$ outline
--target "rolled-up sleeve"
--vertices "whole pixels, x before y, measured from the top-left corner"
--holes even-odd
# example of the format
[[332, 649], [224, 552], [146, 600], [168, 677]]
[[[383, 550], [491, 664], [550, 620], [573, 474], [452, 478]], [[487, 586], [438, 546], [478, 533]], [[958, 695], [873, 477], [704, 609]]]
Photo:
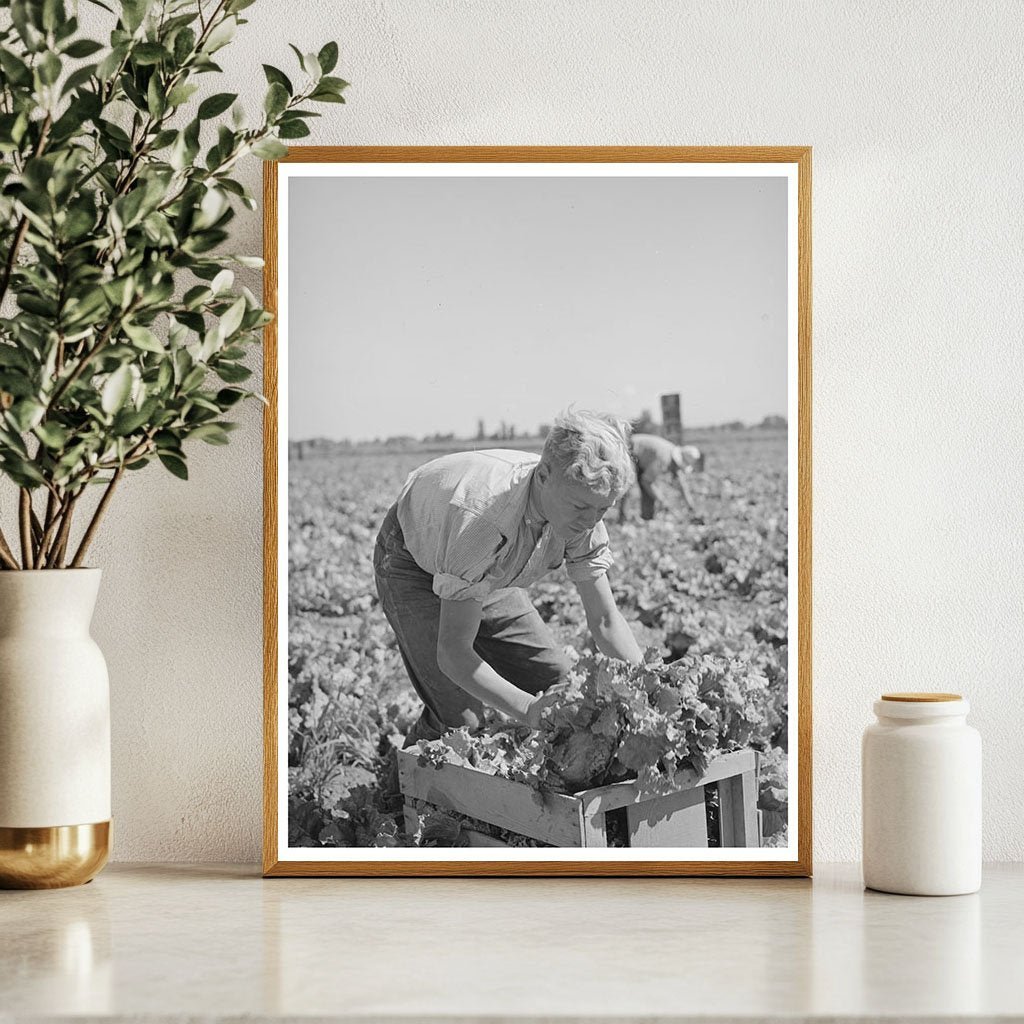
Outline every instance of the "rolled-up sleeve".
[[578, 582], [595, 579], [606, 573], [609, 568], [615, 563], [609, 543], [606, 525], [601, 520], [592, 530], [567, 544], [565, 561], [567, 574], [572, 582]]
[[443, 600], [473, 600], [482, 601], [495, 588], [489, 571], [494, 568], [498, 553], [504, 543], [501, 533], [490, 524], [464, 510], [451, 510], [444, 527], [439, 533], [435, 554], [432, 587], [434, 593]]

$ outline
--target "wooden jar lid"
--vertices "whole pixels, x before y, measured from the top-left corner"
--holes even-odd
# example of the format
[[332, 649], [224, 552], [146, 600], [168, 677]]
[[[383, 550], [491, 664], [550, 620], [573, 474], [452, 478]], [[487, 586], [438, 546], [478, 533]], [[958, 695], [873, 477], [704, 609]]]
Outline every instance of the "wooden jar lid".
[[887, 701], [917, 703], [959, 701], [963, 699], [961, 695], [952, 693], [932, 692], [910, 692], [908, 693], [889, 693], [881, 695], [881, 700]]

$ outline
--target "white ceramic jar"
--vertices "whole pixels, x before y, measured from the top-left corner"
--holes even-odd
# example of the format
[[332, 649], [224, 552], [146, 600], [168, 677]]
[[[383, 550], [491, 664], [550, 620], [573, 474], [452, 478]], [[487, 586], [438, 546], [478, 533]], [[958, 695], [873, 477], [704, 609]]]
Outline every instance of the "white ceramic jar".
[[913, 895], [956, 895], [977, 892], [981, 883], [981, 742], [979, 732], [966, 724], [969, 703], [956, 694], [932, 693], [886, 694], [873, 705], [878, 721], [865, 729], [862, 748], [863, 872], [867, 888]]

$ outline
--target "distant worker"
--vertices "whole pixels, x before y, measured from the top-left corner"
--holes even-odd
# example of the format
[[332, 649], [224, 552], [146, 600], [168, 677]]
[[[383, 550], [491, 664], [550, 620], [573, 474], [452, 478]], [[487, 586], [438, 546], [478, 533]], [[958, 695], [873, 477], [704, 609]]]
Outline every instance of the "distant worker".
[[[654, 484], [658, 477], [666, 473], [670, 474], [679, 488], [685, 503], [691, 513], [696, 511], [685, 477], [694, 472], [702, 472], [704, 467], [704, 454], [694, 445], [679, 446], [660, 436], [641, 433], [632, 435], [632, 453], [636, 471], [637, 482], [641, 493], [641, 515], [643, 520], [653, 520], [657, 503], [666, 504], [663, 497], [656, 492]], [[625, 522], [628, 491], [620, 499], [619, 522]]]

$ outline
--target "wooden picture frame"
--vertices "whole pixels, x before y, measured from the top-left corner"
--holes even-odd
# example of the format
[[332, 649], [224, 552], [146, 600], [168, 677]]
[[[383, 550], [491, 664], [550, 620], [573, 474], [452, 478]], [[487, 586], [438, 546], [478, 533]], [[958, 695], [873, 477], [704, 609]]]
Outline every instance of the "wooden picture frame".
[[[264, 333], [264, 658], [264, 816], [263, 871], [265, 876], [721, 876], [810, 876], [812, 868], [811, 670], [811, 151], [809, 147], [292, 147], [284, 160], [264, 164], [264, 306], [276, 316]], [[709, 777], [682, 779], [678, 792], [662, 798], [654, 814], [624, 783], [557, 798], [557, 811], [537, 817], [538, 801], [530, 801], [509, 782], [499, 799], [490, 786], [483, 796], [473, 795], [479, 780], [462, 778], [454, 766], [441, 772], [418, 766], [416, 756], [400, 755], [397, 762], [408, 807], [424, 795], [451, 801], [454, 809], [474, 817], [499, 803], [504, 825], [580, 852], [552, 853], [484, 849], [431, 855], [415, 850], [311, 853], [288, 845], [282, 806], [287, 770], [282, 758], [283, 723], [287, 721], [281, 668], [289, 640], [280, 630], [281, 614], [287, 607], [287, 581], [280, 569], [288, 504], [280, 492], [280, 451], [288, 452], [286, 426], [279, 417], [282, 399], [279, 389], [279, 312], [287, 305], [281, 292], [282, 186], [298, 175], [334, 167], [341, 177], [396, 169], [413, 176], [431, 166], [440, 175], [449, 167], [465, 175], [497, 165], [510, 177], [529, 164], [558, 169], [563, 175], [570, 164], [582, 175], [603, 173], [658, 174], [785, 176], [787, 185], [789, 417], [788, 463], [789, 593], [796, 592], [796, 637], [791, 636], [794, 610], [790, 599], [789, 663], [798, 678], [789, 681], [789, 846], [775, 851], [754, 850], [749, 837], [762, 818], [753, 803], [756, 758], [741, 751], [712, 764]], [[600, 847], [608, 812], [626, 814], [633, 836], [643, 836], [648, 822], [670, 820], [684, 844], [688, 822], [704, 816], [704, 784], [717, 783], [720, 805], [722, 846], [750, 847], [750, 852], [674, 858], [665, 854], [645, 856], [630, 850], [630, 859], [589, 849], [588, 835]], [[794, 521], [798, 552], [792, 551]]]

